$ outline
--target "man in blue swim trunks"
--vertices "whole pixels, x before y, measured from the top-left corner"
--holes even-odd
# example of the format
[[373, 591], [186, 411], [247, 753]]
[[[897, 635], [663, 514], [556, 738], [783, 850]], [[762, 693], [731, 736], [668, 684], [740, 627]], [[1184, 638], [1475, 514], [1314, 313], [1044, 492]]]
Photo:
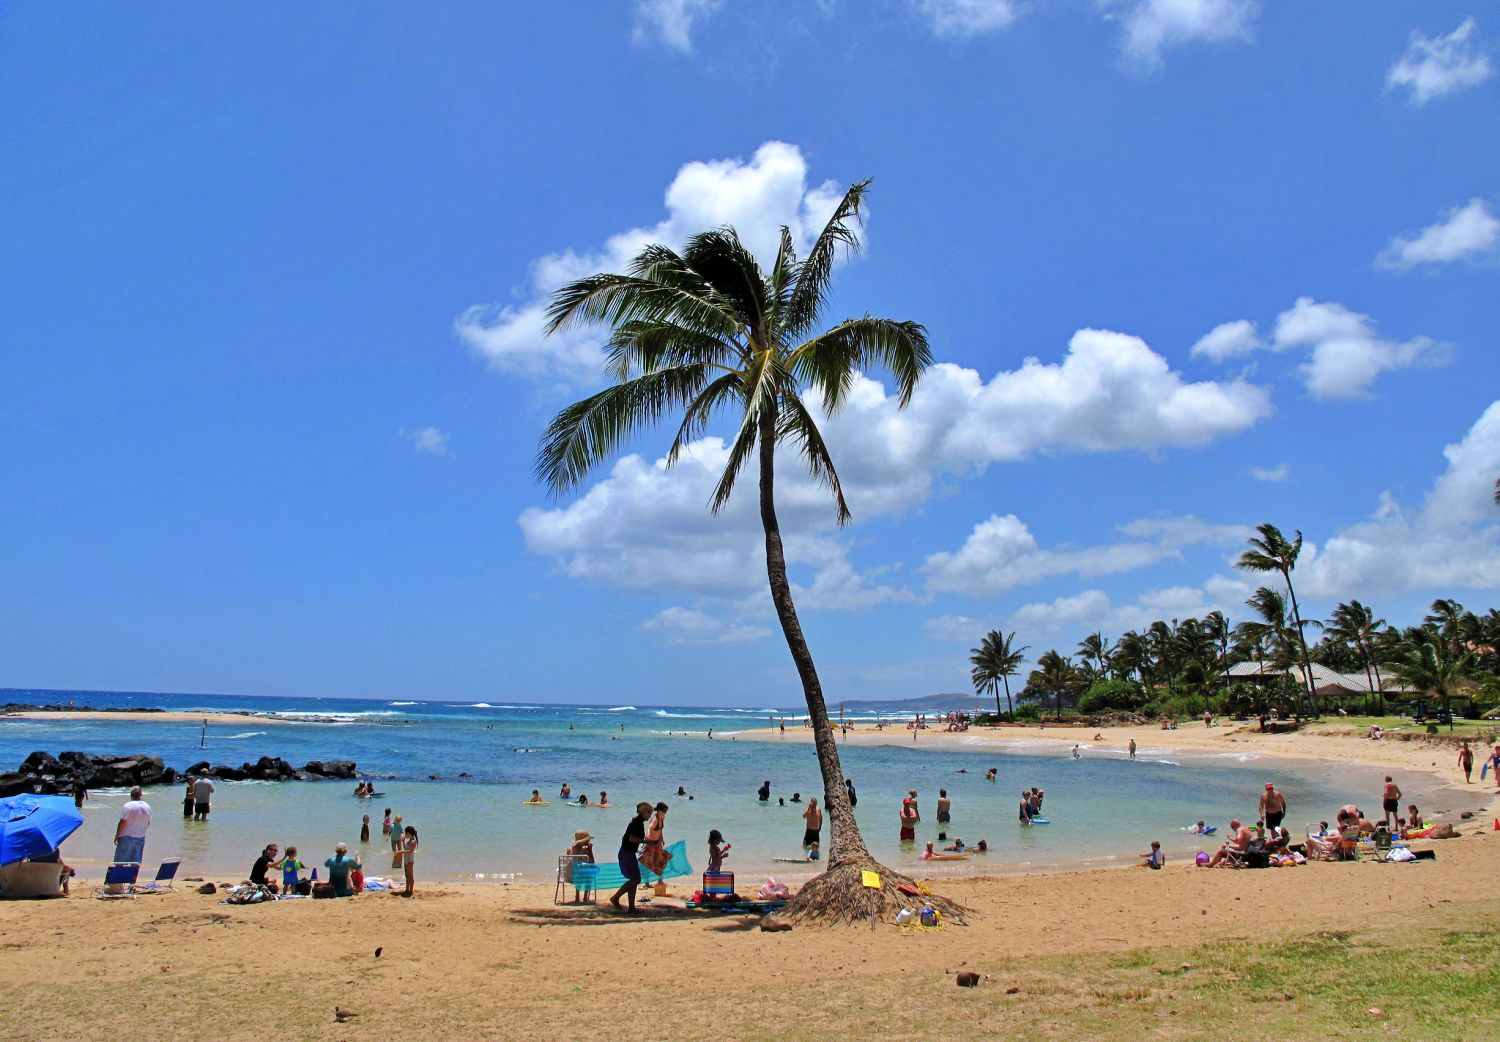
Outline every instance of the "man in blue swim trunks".
[[625, 881], [608, 901], [617, 910], [621, 909], [620, 898], [624, 895], [628, 900], [628, 912], [636, 915], [636, 892], [641, 880], [641, 872], [637, 857], [640, 848], [645, 841], [646, 825], [653, 812], [653, 805], [647, 802], [641, 802], [636, 805], [636, 813], [626, 828], [618, 855], [618, 864]]

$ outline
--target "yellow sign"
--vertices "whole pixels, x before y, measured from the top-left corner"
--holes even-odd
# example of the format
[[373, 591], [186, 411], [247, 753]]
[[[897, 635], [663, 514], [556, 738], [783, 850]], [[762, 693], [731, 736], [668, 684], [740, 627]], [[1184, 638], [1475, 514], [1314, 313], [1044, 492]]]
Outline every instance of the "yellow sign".
[[881, 879], [879, 873], [868, 870], [862, 870], [862, 882], [864, 887], [868, 888], [877, 889], [881, 889]]

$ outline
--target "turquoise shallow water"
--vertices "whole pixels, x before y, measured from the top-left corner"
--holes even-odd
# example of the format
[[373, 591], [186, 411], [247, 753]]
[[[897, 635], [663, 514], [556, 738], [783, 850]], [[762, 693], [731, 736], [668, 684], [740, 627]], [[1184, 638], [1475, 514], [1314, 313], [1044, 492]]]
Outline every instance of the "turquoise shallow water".
[[[429, 878], [528, 881], [552, 879], [556, 859], [580, 827], [594, 833], [600, 859], [612, 858], [636, 800], [669, 802], [668, 842], [686, 838], [693, 866], [701, 868], [707, 830], [718, 827], [735, 846], [728, 866], [747, 876], [803, 877], [811, 866], [774, 863], [773, 858], [800, 855], [801, 806], [778, 806], [775, 797], [822, 795], [811, 746], [791, 740], [750, 741], [738, 733], [781, 717], [768, 707], [733, 709], [408, 703], [92, 693], [72, 696], [81, 704], [274, 713], [303, 722], [290, 726], [248, 716], [243, 724], [210, 726], [204, 745], [201, 725], [152, 721], [0, 719], [0, 765], [11, 767], [33, 750], [159, 754], [179, 769], [200, 758], [231, 764], [275, 754], [297, 764], [313, 759], [353, 758], [388, 794], [375, 801], [356, 800], [350, 783], [221, 783], [209, 823], [182, 821], [180, 786], [147, 792], [155, 812], [146, 860], [182, 855], [185, 875], [244, 875], [265, 842], [297, 846], [304, 862], [320, 863], [341, 839], [357, 849], [361, 814], [370, 813], [374, 842], [365, 850], [371, 868], [390, 864], [378, 837], [381, 811], [389, 805], [422, 833], [421, 874]], [[1199, 817], [1222, 826], [1233, 815], [1252, 817], [1263, 782], [1273, 779], [1288, 797], [1293, 830], [1377, 789], [1380, 773], [1372, 768], [1266, 762], [1234, 756], [1189, 759], [1144, 746], [1135, 762], [1088, 748], [1076, 762], [1063, 745], [1019, 739], [996, 746], [962, 740], [940, 751], [896, 745], [845, 745], [844, 769], [858, 787], [857, 819], [874, 854], [893, 867], [916, 868], [923, 841], [936, 838], [934, 802], [943, 787], [955, 803], [948, 835], [988, 840], [994, 852], [965, 862], [925, 866], [925, 874], [1090, 865], [1130, 859], [1158, 838], [1172, 857], [1190, 856], [1198, 844], [1183, 829]], [[107, 862], [122, 791], [94, 792], [84, 826], [64, 847], [65, 857], [82, 868]], [[1045, 788], [1048, 825], [1023, 828], [1015, 820], [1018, 793], [1033, 784]], [[918, 788], [923, 816], [915, 846], [897, 843], [897, 815], [902, 795]], [[556, 802], [562, 781], [595, 799], [605, 789], [618, 810], [578, 809]], [[1415, 778], [1423, 809], [1440, 810], [1451, 795]], [[0, 691], [0, 701], [55, 702], [56, 695]], [[765, 778], [773, 783], [773, 803], [758, 804], [754, 791]], [[539, 808], [523, 805], [534, 787], [554, 803]], [[998, 783], [983, 780], [988, 767], [999, 768]], [[680, 785], [694, 798], [675, 796]]]

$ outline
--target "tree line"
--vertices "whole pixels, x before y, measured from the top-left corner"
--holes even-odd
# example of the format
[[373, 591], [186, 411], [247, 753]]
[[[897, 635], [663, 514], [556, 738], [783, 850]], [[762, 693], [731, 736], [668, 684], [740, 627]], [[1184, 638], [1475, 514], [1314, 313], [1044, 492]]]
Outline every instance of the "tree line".
[[[1016, 634], [991, 629], [971, 651], [971, 679], [978, 694], [994, 696], [998, 719], [1038, 719], [1045, 712], [1094, 715], [1116, 713], [1185, 718], [1208, 712], [1246, 715], [1278, 709], [1287, 714], [1318, 715], [1331, 703], [1361, 703], [1365, 712], [1384, 714], [1391, 703], [1435, 699], [1450, 713], [1457, 698], [1471, 714], [1500, 704], [1500, 610], [1478, 615], [1453, 599], [1437, 599], [1419, 625], [1392, 626], [1357, 599], [1338, 604], [1327, 619], [1304, 618], [1292, 578], [1303, 545], [1300, 531], [1288, 540], [1274, 525], [1261, 524], [1236, 563], [1240, 569], [1281, 580], [1258, 588], [1246, 601], [1250, 616], [1234, 623], [1217, 609], [1201, 618], [1155, 620], [1141, 631], [1131, 630], [1112, 640], [1099, 630], [1084, 637], [1070, 655], [1054, 647], [1038, 656], [1021, 689], [1012, 696], [1010, 678], [1019, 676], [1029, 646], [1018, 645]], [[1315, 684], [1313, 662], [1350, 677], [1363, 678], [1363, 692], [1332, 692]], [[1255, 663], [1257, 677], [1233, 682], [1226, 673], [1240, 663]]]

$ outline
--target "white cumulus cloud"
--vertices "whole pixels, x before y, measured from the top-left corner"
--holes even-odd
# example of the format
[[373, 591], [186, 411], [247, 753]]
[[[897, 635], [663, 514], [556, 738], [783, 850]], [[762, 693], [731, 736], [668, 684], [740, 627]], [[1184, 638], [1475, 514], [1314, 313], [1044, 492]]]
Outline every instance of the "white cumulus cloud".
[[734, 225], [745, 243], [764, 261], [774, 256], [781, 226], [788, 226], [803, 251], [823, 228], [843, 193], [833, 180], [809, 185], [807, 162], [797, 146], [773, 140], [760, 146], [749, 160], [733, 159], [688, 162], [679, 170], [664, 194], [667, 216], [655, 225], [628, 229], [609, 237], [602, 246], [582, 252], [564, 251], [542, 257], [532, 264], [531, 278], [518, 303], [477, 305], [461, 313], [454, 326], [459, 337], [496, 369], [507, 374], [574, 388], [595, 385], [602, 379], [604, 334], [598, 328], [570, 328], [548, 338], [544, 333], [547, 300], [553, 291], [568, 282], [602, 271], [621, 271], [645, 245], [660, 242], [677, 248], [691, 235], [726, 224]]
[[1344, 398], [1364, 396], [1381, 372], [1444, 363], [1448, 355], [1447, 347], [1423, 335], [1400, 342], [1378, 337], [1372, 318], [1334, 302], [1320, 302], [1303, 295], [1277, 317], [1273, 337], [1268, 341], [1260, 340], [1253, 323], [1243, 320], [1221, 324], [1194, 345], [1192, 354], [1218, 361], [1256, 350], [1282, 351], [1301, 350], [1307, 358], [1298, 368], [1307, 390], [1316, 398]]
[[1478, 38], [1476, 21], [1471, 17], [1466, 19], [1452, 32], [1444, 36], [1428, 37], [1419, 32], [1413, 32], [1408, 48], [1387, 72], [1386, 89], [1408, 88], [1413, 106], [1422, 106], [1432, 99], [1476, 86], [1494, 75], [1494, 69], [1484, 45]]
[[654, 38], [683, 53], [691, 53], [693, 49], [692, 34], [695, 24], [705, 19], [721, 6], [721, 0], [637, 0], [636, 7], [637, 22], [632, 36], [637, 43]]
[[930, 590], [986, 596], [1068, 574], [1088, 578], [1142, 569], [1165, 559], [1179, 559], [1183, 547], [1202, 544], [1221, 545], [1242, 542], [1250, 530], [1246, 526], [1208, 524], [1193, 516], [1138, 519], [1119, 528], [1130, 540], [1085, 547], [1043, 548], [1025, 523], [1013, 515], [993, 516], [975, 526], [961, 548], [929, 555], [923, 567]]
[[1258, 0], [1138, 0], [1118, 13], [1118, 4], [1107, 8], [1123, 25], [1121, 48], [1126, 61], [1139, 68], [1154, 69], [1161, 66], [1163, 51], [1195, 42], [1220, 43], [1251, 40], [1252, 26], [1261, 9]]
[[645, 631], [661, 633], [670, 644], [744, 644], [757, 642], [771, 635], [771, 630], [763, 626], [726, 622], [704, 611], [676, 606], [665, 609], [641, 624], [640, 628]]
[[963, 643], [976, 647], [991, 627], [986, 627], [977, 620], [965, 615], [946, 614], [928, 619], [923, 624], [924, 632], [933, 639], [955, 643]]
[[1412, 237], [1395, 237], [1376, 260], [1381, 267], [1403, 270], [1423, 265], [1438, 265], [1492, 253], [1500, 239], [1500, 220], [1491, 210], [1486, 200], [1476, 197], [1463, 206], [1454, 208]]
[[1255, 323], [1247, 320], [1236, 320], [1218, 325], [1194, 344], [1191, 350], [1192, 357], [1204, 357], [1216, 362], [1221, 362], [1231, 357], [1250, 353], [1266, 346], [1259, 338]]
[[917, 6], [937, 37], [947, 39], [965, 39], [981, 34], [1004, 29], [1014, 22], [1019, 12], [1016, 0], [918, 0]]

